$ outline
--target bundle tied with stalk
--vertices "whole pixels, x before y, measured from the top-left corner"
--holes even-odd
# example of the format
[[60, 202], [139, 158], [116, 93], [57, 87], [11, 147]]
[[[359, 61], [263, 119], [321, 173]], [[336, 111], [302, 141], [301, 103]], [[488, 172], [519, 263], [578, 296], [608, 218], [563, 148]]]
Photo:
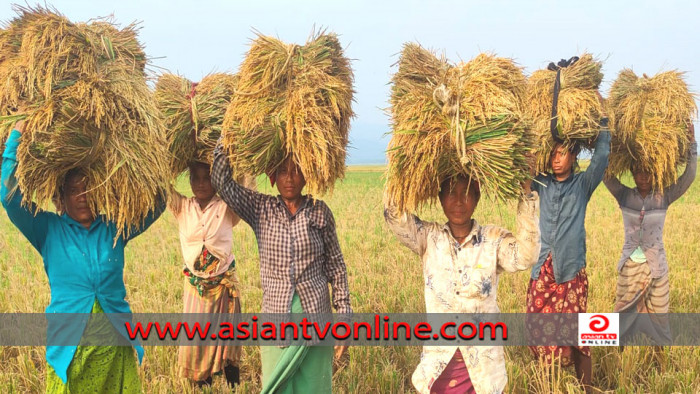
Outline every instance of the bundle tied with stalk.
[[225, 114], [222, 131], [222, 144], [228, 155], [234, 173], [244, 173], [256, 176], [264, 173], [271, 174], [288, 156], [298, 165], [307, 182], [306, 186], [310, 194], [319, 195], [331, 191], [336, 180], [344, 177], [346, 151], [350, 121], [353, 115], [351, 106], [353, 98], [353, 76], [349, 60], [345, 55], [336, 34], [320, 32], [312, 35], [305, 45], [286, 44], [278, 39], [258, 34], [239, 69], [237, 89]]
[[689, 146], [689, 136], [688, 131], [690, 123], [697, 114], [694, 94], [690, 92], [681, 72], [677, 71], [661, 72], [650, 78], [645, 74], [640, 78], [630, 68], [621, 71], [611, 88], [608, 101], [612, 131], [611, 150], [607, 176], [620, 176], [633, 167], [649, 174], [654, 189], [661, 190], [675, 183], [678, 175], [678, 167], [686, 163]]
[[481, 190], [494, 199], [503, 200], [519, 196], [522, 182], [529, 178], [529, 163], [528, 156], [533, 148], [522, 106], [525, 95], [526, 79], [521, 69], [512, 60], [482, 53], [468, 62], [455, 65], [414, 43], [404, 45], [398, 64], [398, 72], [392, 77], [391, 100], [392, 137], [388, 147], [387, 195], [400, 211], [414, 211], [423, 203], [435, 204], [441, 180], [460, 175], [478, 182]]
[[17, 154], [19, 164], [16, 174], [26, 205], [33, 201], [41, 208], [46, 208], [58, 195], [67, 173], [73, 169], [79, 169], [87, 179], [88, 199], [91, 208], [116, 224], [119, 236], [128, 235], [133, 226], [139, 225], [163, 195], [169, 179], [168, 158], [163, 126], [146, 82], [146, 57], [138, 40], [136, 25], [120, 29], [105, 19], [84, 23], [73, 23], [56, 11], [43, 8], [15, 7], [18, 16], [7, 24], [0, 41], [0, 116], [5, 138], [17, 120], [25, 119], [25, 128]]
[[171, 154], [171, 164], [173, 176], [176, 177], [186, 170], [190, 162], [199, 162], [211, 164], [213, 150], [221, 134], [221, 128], [225, 114], [235, 90], [237, 79], [235, 75], [224, 73], [213, 73], [206, 76], [198, 83], [194, 83], [181, 76], [167, 73], [160, 76], [155, 87], [155, 99], [163, 117], [169, 149]]
[[527, 85], [526, 114], [533, 124], [532, 130], [537, 142], [537, 148], [535, 152], [537, 171], [542, 172], [549, 170], [551, 153], [556, 143], [551, 128], [555, 81], [559, 70], [560, 81], [556, 109], [556, 130], [557, 138], [568, 150], [578, 143], [580, 148], [592, 149], [600, 130], [600, 117], [603, 109], [598, 98], [598, 89], [603, 77], [601, 72], [602, 64], [590, 54], [585, 53], [577, 58], [572, 58], [570, 64], [559, 64], [564, 67], [550, 65], [547, 69], [537, 70], [529, 77]]

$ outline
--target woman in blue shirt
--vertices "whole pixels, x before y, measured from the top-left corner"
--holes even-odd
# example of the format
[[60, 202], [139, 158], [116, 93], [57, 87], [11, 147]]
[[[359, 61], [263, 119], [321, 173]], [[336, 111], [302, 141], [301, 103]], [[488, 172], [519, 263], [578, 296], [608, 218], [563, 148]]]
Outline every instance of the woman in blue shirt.
[[[118, 230], [115, 224], [101, 215], [93, 213], [88, 204], [89, 193], [83, 174], [78, 170], [72, 170], [67, 174], [57, 200], [58, 213], [38, 211], [33, 203], [28, 207], [22, 205], [22, 193], [16, 185], [17, 149], [24, 123], [19, 121], [7, 140], [3, 156], [0, 198], [9, 218], [42, 256], [51, 291], [51, 301], [45, 313], [91, 313], [130, 314], [131, 310], [125, 298], [126, 292], [123, 280], [124, 246], [153, 223], [165, 209], [164, 198], [149, 214], [140, 228], [132, 228], [128, 235], [115, 238]], [[90, 392], [140, 392], [141, 388], [132, 346], [76, 346], [77, 339], [89, 337], [103, 338], [124, 331], [124, 327], [113, 314], [109, 316], [112, 324], [87, 325], [87, 319], [49, 315], [46, 356], [48, 366], [46, 391], [51, 393]], [[141, 361], [144, 348], [132, 342]]]

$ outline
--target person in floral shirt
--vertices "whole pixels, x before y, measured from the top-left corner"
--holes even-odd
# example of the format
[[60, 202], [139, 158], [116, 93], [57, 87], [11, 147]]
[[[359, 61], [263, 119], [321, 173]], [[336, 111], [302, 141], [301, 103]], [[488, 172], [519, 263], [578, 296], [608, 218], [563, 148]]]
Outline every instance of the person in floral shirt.
[[[461, 176], [444, 180], [441, 184], [439, 198], [448, 223], [444, 224], [423, 221], [413, 214], [399, 213], [394, 204], [386, 198], [384, 215], [388, 226], [402, 244], [420, 256], [423, 266], [426, 309], [427, 313], [500, 313], [497, 303], [498, 276], [502, 271], [512, 272], [526, 270], [536, 263], [540, 247], [540, 238], [537, 209], [539, 205], [537, 192], [531, 192], [529, 181], [525, 186], [517, 210], [517, 232], [513, 234], [506, 229], [490, 225], [481, 226], [471, 217], [480, 199], [479, 184]], [[501, 393], [505, 388], [507, 380], [503, 347], [497, 346], [424, 346], [420, 362], [412, 376], [413, 385], [420, 393]]]

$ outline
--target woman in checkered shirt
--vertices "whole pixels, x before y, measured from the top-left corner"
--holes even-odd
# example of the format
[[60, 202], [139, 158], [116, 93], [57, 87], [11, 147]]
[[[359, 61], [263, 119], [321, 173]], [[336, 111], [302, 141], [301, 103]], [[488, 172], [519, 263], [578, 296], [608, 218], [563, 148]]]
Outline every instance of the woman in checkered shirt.
[[[287, 158], [270, 176], [271, 183], [278, 186], [279, 196], [273, 196], [249, 190], [234, 181], [230, 164], [219, 143], [215, 149], [212, 170], [212, 182], [222, 198], [240, 218], [250, 225], [256, 235], [260, 258], [260, 271], [263, 294], [262, 313], [331, 313], [331, 298], [327, 289], [330, 282], [332, 290], [332, 305], [338, 313], [348, 314], [352, 312], [347, 281], [346, 267], [338, 241], [333, 214], [324, 202], [302, 193], [306, 182], [303, 174], [292, 158]], [[261, 349], [263, 376], [263, 393], [283, 391], [323, 393], [331, 390], [333, 348], [322, 346], [292, 346], [284, 348], [266, 346]], [[345, 346], [335, 346], [335, 356], [339, 357], [345, 352]]]

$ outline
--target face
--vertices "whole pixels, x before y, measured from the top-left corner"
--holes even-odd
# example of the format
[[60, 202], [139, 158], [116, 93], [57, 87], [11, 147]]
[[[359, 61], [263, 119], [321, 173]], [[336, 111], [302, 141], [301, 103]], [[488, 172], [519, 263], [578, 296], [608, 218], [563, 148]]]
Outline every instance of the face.
[[558, 177], [567, 177], [571, 173], [575, 159], [575, 156], [567, 149], [561, 144], [557, 144], [553, 150], [551, 155], [550, 162], [554, 175]]
[[651, 190], [651, 180], [652, 182], [651, 176], [648, 172], [641, 170], [635, 170], [633, 173], [634, 180], [636, 184], [639, 191], [644, 192]]
[[196, 163], [190, 167], [190, 183], [191, 189], [196, 199], [202, 201], [209, 201], [215, 194], [215, 190], [211, 182], [209, 166], [203, 163]]
[[65, 181], [62, 199], [63, 205], [68, 216], [77, 222], [83, 224], [88, 224], [92, 223], [94, 219], [94, 215], [89, 206], [87, 196], [87, 184], [85, 178], [82, 174], [72, 174]]
[[455, 181], [452, 181], [450, 187], [450, 181], [444, 182], [439, 197], [444, 212], [450, 224], [457, 225], [464, 225], [468, 224], [477, 205], [479, 200], [479, 194], [475, 185], [470, 186], [468, 180], [462, 177], [458, 177]]
[[289, 158], [284, 160], [276, 172], [276, 182], [277, 188], [280, 194], [284, 199], [291, 200], [297, 199], [301, 197], [301, 193], [306, 183], [304, 176], [298, 166], [294, 163], [292, 159]]

